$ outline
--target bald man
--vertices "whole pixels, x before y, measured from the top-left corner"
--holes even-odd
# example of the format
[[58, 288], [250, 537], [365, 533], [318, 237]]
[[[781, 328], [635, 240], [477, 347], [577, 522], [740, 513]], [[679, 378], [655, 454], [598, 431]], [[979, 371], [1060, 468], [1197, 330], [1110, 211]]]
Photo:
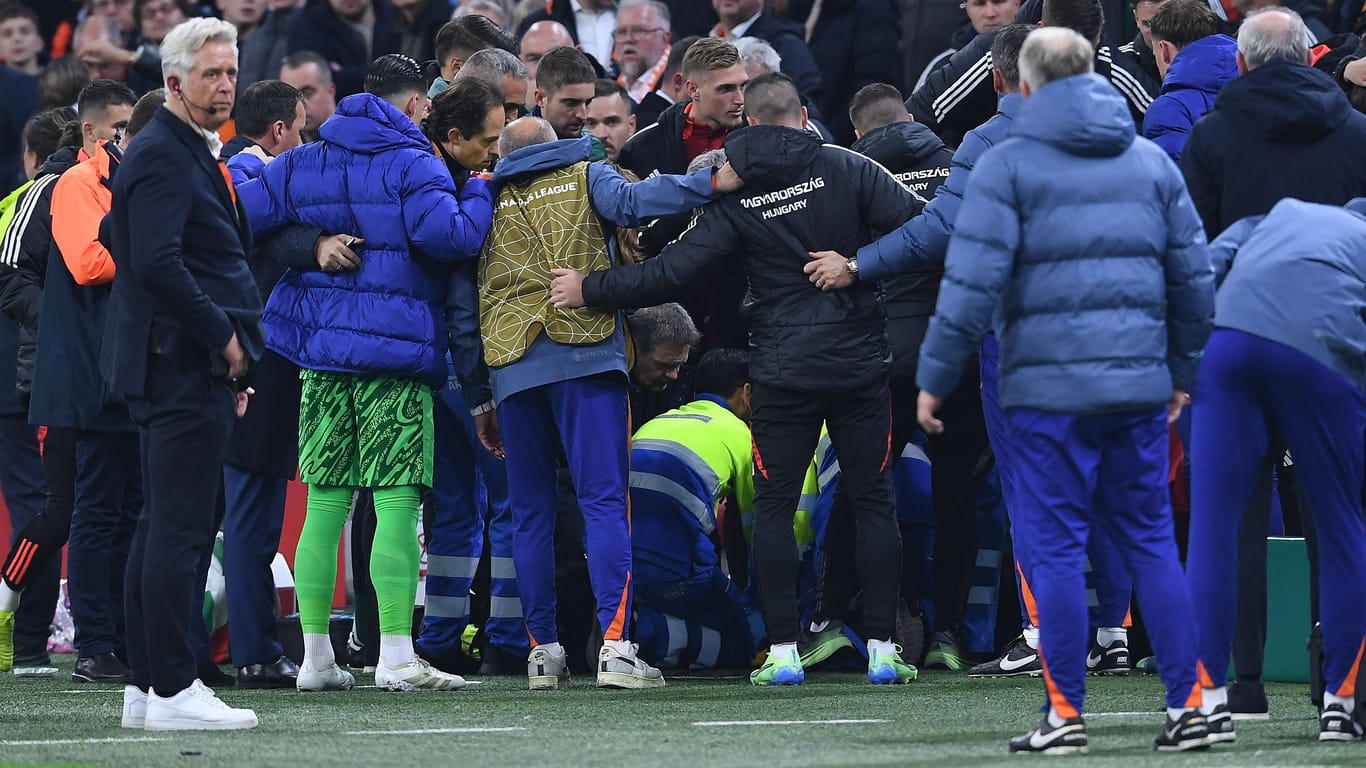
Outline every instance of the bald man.
[[561, 23], [554, 21], [540, 21], [529, 27], [521, 39], [520, 58], [526, 66], [530, 83], [528, 94], [532, 100], [527, 103], [527, 108], [534, 107], [534, 94], [537, 87], [535, 83], [538, 65], [542, 56], [551, 49], [562, 46], [577, 47], [567, 28]]

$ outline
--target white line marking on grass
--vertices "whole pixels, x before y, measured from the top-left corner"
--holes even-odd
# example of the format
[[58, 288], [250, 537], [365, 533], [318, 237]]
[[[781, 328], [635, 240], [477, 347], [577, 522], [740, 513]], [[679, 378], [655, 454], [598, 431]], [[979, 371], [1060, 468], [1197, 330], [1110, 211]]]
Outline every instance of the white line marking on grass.
[[444, 734], [487, 733], [495, 733], [519, 731], [526, 730], [522, 727], [459, 727], [453, 728], [418, 729], [406, 730], [350, 731], [344, 735], [357, 736], [390, 735], [421, 735]]
[[737, 721], [701, 721], [692, 723], [693, 726], [700, 727], [758, 726], [780, 725], [819, 725], [824, 724], [839, 725], [862, 724], [880, 724], [892, 722], [885, 719], [832, 719], [828, 720], [759, 720]]
[[122, 689], [94, 688], [86, 688], [82, 689], [77, 689], [63, 690], [62, 693], [67, 694], [85, 694], [89, 693], [102, 694], [118, 694], [122, 695]]
[[1163, 714], [1162, 712], [1115, 712], [1093, 713], [1084, 713], [1084, 718], [1103, 717], [1156, 717]]
[[155, 742], [168, 740], [164, 738], [148, 737], [123, 737], [121, 738], [59, 739], [53, 740], [12, 740], [0, 741], [0, 745], [11, 746], [39, 746], [62, 745], [103, 744], [142, 742]]

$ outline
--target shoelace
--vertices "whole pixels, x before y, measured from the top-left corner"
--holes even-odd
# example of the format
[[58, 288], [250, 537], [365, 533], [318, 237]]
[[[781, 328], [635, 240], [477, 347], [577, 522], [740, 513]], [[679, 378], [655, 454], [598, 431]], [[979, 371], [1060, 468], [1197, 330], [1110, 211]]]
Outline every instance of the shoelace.
[[203, 702], [212, 706], [218, 709], [229, 709], [228, 705], [217, 698], [213, 691], [206, 686], [200, 681], [196, 679], [189, 689], [191, 695]]

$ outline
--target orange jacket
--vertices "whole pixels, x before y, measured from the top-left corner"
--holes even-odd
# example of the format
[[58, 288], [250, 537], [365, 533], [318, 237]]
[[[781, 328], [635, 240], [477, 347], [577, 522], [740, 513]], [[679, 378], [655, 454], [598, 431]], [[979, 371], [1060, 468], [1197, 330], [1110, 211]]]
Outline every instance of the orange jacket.
[[54, 185], [51, 204], [53, 238], [68, 270], [78, 285], [99, 285], [114, 280], [115, 265], [109, 252], [98, 240], [99, 227], [104, 216], [111, 210], [112, 191], [102, 182], [110, 177], [110, 156], [99, 150], [92, 158], [83, 151], [79, 155], [81, 162], [64, 173]]

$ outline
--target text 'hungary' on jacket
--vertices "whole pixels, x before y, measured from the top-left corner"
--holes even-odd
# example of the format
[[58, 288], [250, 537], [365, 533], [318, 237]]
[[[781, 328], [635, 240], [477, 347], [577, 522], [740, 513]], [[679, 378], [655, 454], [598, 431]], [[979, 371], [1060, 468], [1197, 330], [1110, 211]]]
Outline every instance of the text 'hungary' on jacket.
[[[1213, 318], [1213, 277], [1203, 230], [1176, 168], [1156, 144], [1135, 136], [1126, 104], [1107, 82], [1088, 73], [1049, 83], [1024, 101], [1011, 138], [983, 156], [971, 176], [950, 245], [937, 309], [921, 354], [917, 382], [922, 389], [942, 396], [954, 390], [965, 364], [995, 318], [1001, 353], [999, 381], [1002, 406], [1078, 414], [1131, 411], [1168, 403], [1174, 388], [1188, 389]], [[1096, 179], [1125, 179], [1122, 185], [1098, 184]]]
[[363, 238], [355, 249], [363, 264], [358, 270], [335, 273], [287, 271], [266, 305], [265, 322], [268, 347], [305, 369], [420, 377], [436, 385], [446, 380], [446, 337], [441, 305], [445, 289], [445, 264], [476, 259], [492, 221], [492, 194], [483, 180], [471, 179], [458, 194], [450, 172], [415, 123], [385, 101], [366, 93], [342, 99], [335, 115], [320, 127], [321, 140], [283, 153], [268, 164], [260, 176], [238, 188], [255, 234], [261, 235], [290, 222]]
[[878, 235], [893, 230], [919, 211], [923, 204], [881, 166], [854, 152], [822, 142], [811, 133], [778, 126], [754, 126], [731, 133], [724, 144], [729, 161], [746, 186], [701, 210], [684, 234], [654, 259], [589, 275], [582, 286], [589, 307], [644, 307], [679, 298], [714, 270], [746, 268], [751, 296], [751, 369], [755, 379], [768, 385], [810, 391], [844, 391], [869, 385], [888, 374], [889, 358], [884, 315], [875, 284], [858, 284], [846, 290], [826, 293], [812, 285], [803, 270], [811, 251], [828, 250], [851, 254]]

